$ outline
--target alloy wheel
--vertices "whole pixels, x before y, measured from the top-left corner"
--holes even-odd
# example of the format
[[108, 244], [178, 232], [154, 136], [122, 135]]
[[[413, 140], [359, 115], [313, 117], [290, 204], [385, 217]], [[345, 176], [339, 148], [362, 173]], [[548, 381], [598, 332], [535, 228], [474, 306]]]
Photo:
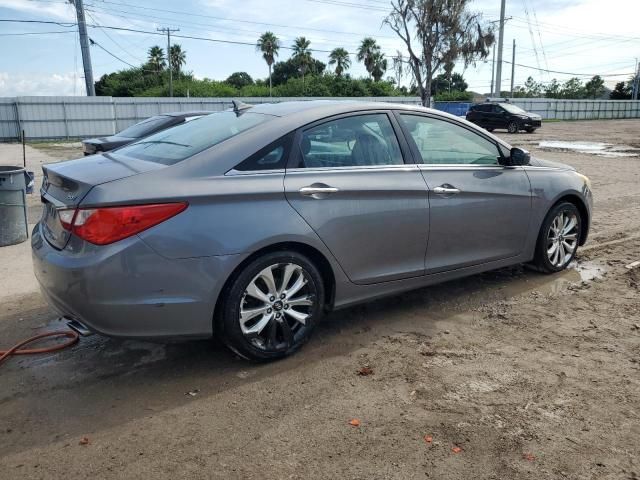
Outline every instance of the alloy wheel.
[[549, 228], [547, 235], [546, 251], [549, 261], [554, 267], [561, 268], [568, 264], [576, 250], [578, 243], [578, 220], [576, 215], [570, 212], [560, 211], [553, 220]]
[[280, 263], [268, 266], [258, 273], [249, 283], [240, 301], [239, 323], [243, 335], [255, 347], [264, 351], [280, 351], [289, 349], [302, 335], [313, 312], [315, 299], [315, 289], [308, 273], [299, 265], [292, 263]]
[[511, 133], [517, 133], [518, 131], [518, 126], [516, 122], [512, 122], [508, 124], [508, 132]]

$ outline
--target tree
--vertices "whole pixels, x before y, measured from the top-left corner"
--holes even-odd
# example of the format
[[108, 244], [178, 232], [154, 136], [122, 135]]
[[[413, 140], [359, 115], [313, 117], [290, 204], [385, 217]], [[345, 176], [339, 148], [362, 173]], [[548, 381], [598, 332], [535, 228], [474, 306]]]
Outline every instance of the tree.
[[307, 69], [312, 62], [312, 58], [310, 48], [310, 41], [303, 37], [299, 37], [294, 40], [292, 47], [293, 54], [292, 57], [294, 61], [298, 64], [302, 77], [303, 87], [304, 89], [304, 79], [305, 73]]
[[538, 97], [541, 95], [543, 87], [542, 85], [534, 80], [533, 77], [529, 76], [526, 81], [524, 85], [524, 89], [527, 97], [532, 98]]
[[363, 63], [366, 69], [370, 76], [372, 76], [374, 66], [376, 59], [376, 55], [380, 54], [380, 47], [377, 43], [376, 40], [370, 37], [365, 37], [362, 41], [358, 49], [357, 54], [357, 60]]
[[585, 85], [584, 88], [585, 92], [585, 96], [588, 98], [594, 99], [602, 97], [605, 92], [605, 84], [604, 79], [598, 75], [594, 75]]
[[[297, 78], [300, 72], [299, 65], [293, 58], [290, 58], [285, 61], [275, 63], [273, 67], [273, 85], [275, 86], [284, 84], [289, 80], [293, 78]], [[322, 75], [326, 67], [324, 63], [312, 57], [308, 70], [317, 75]]]
[[267, 64], [269, 69], [269, 95], [272, 96], [272, 79], [271, 81], [272, 66], [280, 48], [280, 44], [279, 40], [274, 33], [267, 31], [259, 37], [255, 48], [262, 53], [263, 58]]
[[469, 86], [461, 73], [451, 73], [449, 76], [447, 73], [443, 73], [435, 77], [432, 84], [432, 95], [436, 95], [437, 92], [451, 91], [452, 92], [465, 92]]
[[560, 97], [566, 99], [579, 99], [585, 97], [585, 89], [583, 85], [581, 80], [577, 77], [573, 77], [562, 84], [560, 92]]
[[371, 74], [375, 82], [379, 82], [385, 73], [387, 69], [387, 60], [384, 54], [378, 51], [373, 54], [372, 59], [372, 67]]
[[148, 66], [152, 69], [157, 73], [161, 72], [166, 66], [166, 61], [163, 49], [158, 46], [154, 46], [149, 49], [148, 54]]
[[186, 52], [182, 50], [181, 46], [179, 44], [175, 44], [170, 47], [169, 59], [171, 67], [174, 72], [180, 72], [182, 67], [186, 62]]
[[351, 61], [348, 52], [343, 48], [334, 48], [329, 55], [329, 65], [335, 65], [335, 73], [337, 77], [341, 77], [343, 72], [349, 69], [351, 65]]
[[554, 77], [544, 90], [544, 94], [546, 98], [559, 98], [560, 96], [561, 85], [560, 84]]
[[618, 82], [615, 86], [614, 90], [611, 91], [610, 95], [610, 99], [617, 100], [622, 100], [631, 99], [632, 95], [631, 82]]
[[254, 83], [253, 79], [248, 73], [244, 72], [234, 72], [224, 82], [235, 87], [236, 88], [240, 89], [249, 85], [253, 85]]
[[484, 24], [480, 14], [467, 11], [471, 0], [395, 0], [391, 2], [392, 11], [384, 21], [405, 43], [409, 56], [409, 63], [424, 106], [428, 106], [433, 78], [439, 68], [462, 59], [465, 67], [489, 55], [489, 50], [495, 39], [492, 28]]

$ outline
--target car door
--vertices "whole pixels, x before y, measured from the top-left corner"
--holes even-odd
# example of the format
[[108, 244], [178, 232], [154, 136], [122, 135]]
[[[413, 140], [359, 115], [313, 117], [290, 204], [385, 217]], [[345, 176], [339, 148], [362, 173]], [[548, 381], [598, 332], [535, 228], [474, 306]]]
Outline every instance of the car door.
[[404, 155], [410, 155], [406, 141], [395, 133], [399, 128], [390, 112], [376, 111], [344, 115], [312, 124], [297, 133], [297, 143], [287, 168], [284, 182], [286, 197], [292, 206], [313, 229], [335, 257], [351, 281], [360, 284], [369, 284], [423, 275], [429, 224], [428, 195], [426, 184], [417, 165], [404, 162]]
[[524, 250], [531, 213], [531, 196], [529, 179], [522, 167], [511, 167], [500, 165], [498, 159], [503, 154], [495, 140], [455, 121], [438, 117], [398, 112], [398, 118], [410, 141], [415, 157], [421, 162], [419, 166], [429, 187], [430, 217], [430, 234], [425, 263], [426, 274], [461, 268], [517, 256]]

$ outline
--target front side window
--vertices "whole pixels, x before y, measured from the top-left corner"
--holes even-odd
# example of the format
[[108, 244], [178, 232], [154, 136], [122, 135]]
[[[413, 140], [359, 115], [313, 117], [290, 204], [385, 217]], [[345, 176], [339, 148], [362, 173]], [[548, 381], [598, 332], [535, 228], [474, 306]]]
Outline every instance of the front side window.
[[433, 118], [407, 114], [400, 114], [401, 121], [407, 129], [416, 145], [424, 164], [464, 164], [497, 165], [500, 154], [497, 145], [478, 134], [453, 123]]
[[248, 112], [239, 116], [229, 110], [205, 116], [176, 126], [152, 135], [114, 151], [115, 155], [122, 155], [148, 161], [169, 165], [179, 162], [268, 120], [272, 116]]
[[301, 155], [300, 168], [320, 168], [389, 165], [404, 164], [403, 159], [398, 142], [389, 119], [386, 114], [367, 114], [337, 119], [312, 128], [303, 133], [301, 144]]

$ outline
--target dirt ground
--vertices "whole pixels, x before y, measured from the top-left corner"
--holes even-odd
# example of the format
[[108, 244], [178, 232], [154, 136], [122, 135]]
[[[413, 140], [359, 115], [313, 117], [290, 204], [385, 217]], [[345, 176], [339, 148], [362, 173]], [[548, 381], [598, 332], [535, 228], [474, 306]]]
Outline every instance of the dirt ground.
[[[640, 121], [549, 122], [536, 134], [504, 135], [511, 143], [529, 148], [534, 155], [571, 164], [592, 179], [596, 206], [591, 235], [572, 269], [548, 277], [517, 266], [407, 293], [329, 315], [308, 345], [292, 358], [266, 365], [247, 363], [210, 341], [161, 344], [88, 337], [69, 350], [45, 356], [12, 358], [0, 367], [0, 479], [42, 478], [301, 479], [640, 479], [640, 268], [628, 269], [624, 266], [640, 258], [640, 155]], [[31, 280], [16, 290], [14, 277], [5, 271], [0, 279], [0, 345], [6, 345], [57, 325]], [[557, 144], [541, 148], [540, 141], [603, 142], [610, 144], [595, 153], [581, 153]], [[28, 155], [58, 158], [78, 153], [78, 148], [39, 146]], [[28, 247], [10, 253], [29, 267]], [[11, 146], [0, 145], [0, 163], [10, 162]], [[0, 264], [9, 257], [0, 248]], [[357, 374], [365, 366], [372, 374]]]

